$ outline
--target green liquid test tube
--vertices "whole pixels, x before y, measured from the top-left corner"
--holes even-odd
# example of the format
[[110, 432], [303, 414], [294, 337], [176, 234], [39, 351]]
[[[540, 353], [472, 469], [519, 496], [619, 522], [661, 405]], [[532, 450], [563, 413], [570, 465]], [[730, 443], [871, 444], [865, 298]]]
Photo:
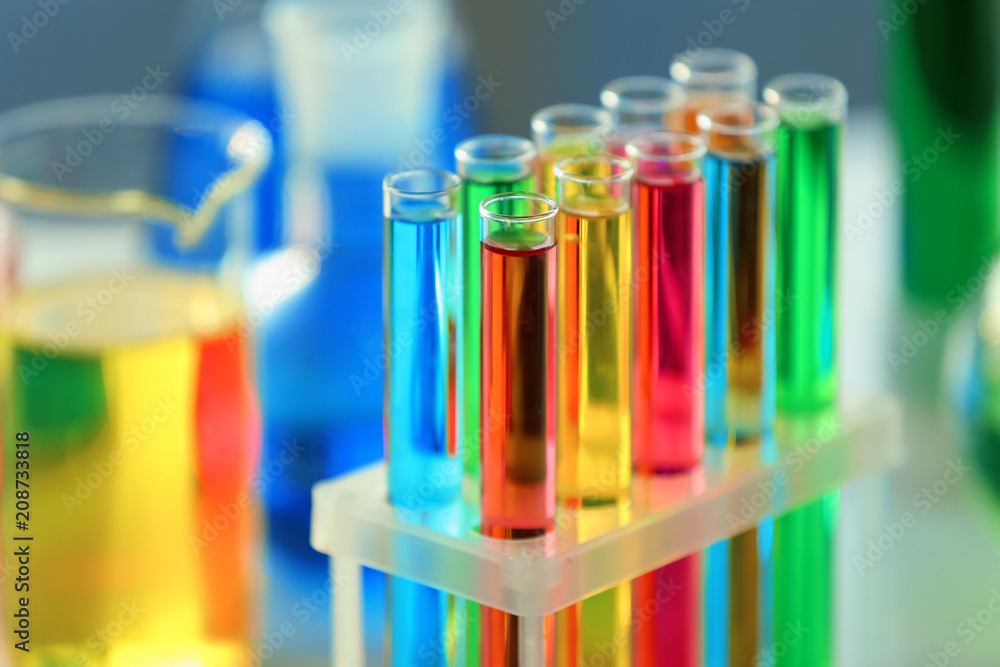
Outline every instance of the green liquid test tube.
[[[460, 195], [461, 218], [457, 230], [458, 279], [460, 295], [456, 328], [457, 349], [456, 375], [457, 435], [464, 447], [466, 477], [478, 482], [480, 475], [480, 445], [484, 428], [491, 428], [490, 424], [480, 424], [481, 271], [480, 203], [489, 196], [510, 192], [535, 192], [535, 145], [527, 139], [508, 135], [482, 135], [465, 140], [455, 148], [457, 171], [462, 180]], [[480, 664], [480, 637], [481, 611], [478, 604], [465, 600], [466, 654], [466, 667], [474, 667]]]
[[479, 477], [481, 428], [489, 428], [489, 424], [480, 425], [480, 309], [480, 203], [491, 195], [512, 192], [535, 192], [535, 150], [533, 142], [520, 137], [505, 135], [482, 135], [465, 140], [457, 146], [455, 153], [458, 173], [462, 180], [460, 203], [462, 215], [457, 234], [460, 298], [457, 327], [458, 355], [456, 374], [457, 430], [465, 449], [465, 472], [476, 481]]
[[776, 286], [777, 404], [780, 412], [805, 415], [829, 407], [836, 399], [836, 266], [839, 205], [839, 174], [847, 96], [845, 89], [838, 81], [821, 75], [794, 74], [776, 78], [764, 90], [765, 99], [777, 109], [781, 119], [776, 150], [778, 169], [776, 200], [777, 257]]
[[[847, 99], [845, 87], [833, 78], [812, 74], [790, 74], [773, 79], [764, 89], [764, 99], [778, 110], [782, 122], [778, 131], [777, 156], [776, 227], [777, 232], [776, 309], [777, 405], [783, 442], [802, 442], [814, 437], [835, 408], [837, 387], [836, 356], [836, 274], [839, 207], [839, 175]], [[785, 654], [775, 659], [777, 667], [831, 667], [833, 639], [832, 562], [833, 534], [840, 495], [835, 492], [774, 520], [774, 562], [773, 633], [777, 643], [790, 628], [807, 627], [810, 631], [788, 646]]]

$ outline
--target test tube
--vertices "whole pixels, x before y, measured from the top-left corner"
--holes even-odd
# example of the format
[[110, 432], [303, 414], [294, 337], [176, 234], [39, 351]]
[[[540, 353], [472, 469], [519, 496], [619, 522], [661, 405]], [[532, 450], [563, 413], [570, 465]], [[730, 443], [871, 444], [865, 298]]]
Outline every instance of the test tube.
[[422, 169], [393, 173], [384, 179], [385, 251], [384, 354], [386, 361], [385, 421], [384, 426], [390, 503], [406, 510], [426, 509], [453, 501], [459, 494], [462, 475], [460, 444], [447, 438], [449, 354], [448, 314], [456, 298], [449, 292], [449, 241], [458, 213], [459, 177], [444, 170]]
[[705, 384], [706, 435], [711, 443], [723, 445], [734, 439], [740, 443], [772, 432], [775, 414], [775, 218], [775, 143], [778, 115], [772, 107], [750, 102], [733, 102], [714, 107], [699, 115], [698, 121], [709, 152], [705, 162], [707, 239], [706, 255], [706, 320], [707, 324]]
[[839, 170], [847, 97], [845, 87], [834, 78], [813, 74], [791, 74], [775, 78], [764, 90], [765, 100], [777, 109], [781, 122], [777, 138], [777, 184], [776, 217], [778, 260], [776, 277], [781, 306], [777, 312], [777, 402], [781, 412], [808, 413], [831, 406], [836, 394], [836, 314], [835, 291]]
[[[835, 407], [837, 387], [836, 364], [836, 244], [839, 207], [839, 174], [847, 98], [846, 88], [834, 78], [816, 74], [788, 74], [772, 80], [764, 89], [764, 99], [776, 108], [781, 119], [776, 150], [778, 164], [776, 206], [777, 252], [777, 293], [782, 300], [776, 317], [777, 367], [777, 405], [780, 414], [788, 416], [790, 428], [797, 427], [797, 442], [814, 436], [818, 415]], [[774, 520], [774, 628], [782, 633], [788, 623], [800, 622], [811, 630], [775, 662], [782, 667], [800, 664], [827, 666], [832, 662], [832, 553], [834, 521], [839, 505], [839, 494], [833, 493]]]
[[607, 84], [600, 93], [601, 105], [611, 113], [614, 132], [608, 151], [625, 158], [625, 145], [634, 137], [644, 132], [666, 129], [683, 129], [686, 94], [683, 86], [667, 78], [652, 76], [631, 76], [617, 79]]
[[676, 132], [651, 132], [637, 136], [626, 147], [636, 169], [633, 182], [635, 318], [633, 365], [633, 423], [632, 457], [636, 470], [646, 473], [682, 471], [696, 465], [702, 456], [704, 439], [704, 402], [697, 392], [704, 364], [704, 232], [704, 179], [701, 168], [706, 146], [700, 137]]
[[[454, 295], [449, 293], [449, 246], [458, 213], [459, 177], [449, 171], [424, 169], [392, 173], [383, 182], [385, 228], [384, 255], [384, 310], [386, 382], [384, 427], [390, 503], [405, 512], [431, 509], [458, 498], [462, 477], [459, 444], [448, 437], [448, 401], [450, 352], [448, 322]], [[399, 577], [390, 577], [387, 583], [389, 634], [389, 665], [400, 667], [426, 662], [426, 647], [442, 645], [448, 635], [456, 599], [437, 590]]]
[[606, 150], [612, 134], [611, 115], [605, 110], [595, 106], [580, 104], [564, 104], [544, 108], [533, 115], [531, 121], [532, 137], [538, 152], [541, 193], [551, 198], [556, 199], [556, 181], [553, 167], [559, 160], [580, 155], [594, 155]]
[[632, 304], [632, 231], [631, 186], [633, 167], [628, 160], [610, 155], [577, 156], [560, 161], [554, 168], [560, 212], [557, 226], [559, 303], [557, 333], [558, 423], [557, 492], [560, 500], [570, 506], [613, 503], [627, 496], [631, 475], [630, 357]]
[[[482, 431], [481, 532], [491, 538], [510, 539], [538, 537], [554, 529], [556, 504], [555, 473], [555, 318], [556, 272], [555, 220], [558, 210], [556, 202], [542, 194], [512, 193], [490, 196], [480, 204], [482, 243], [482, 384], [481, 423], [492, 425]], [[482, 606], [482, 665], [517, 665], [518, 648], [518, 617]]]
[[533, 143], [525, 138], [506, 135], [482, 135], [460, 142], [455, 151], [458, 173], [463, 182], [460, 195], [462, 218], [457, 230], [458, 260], [458, 276], [461, 295], [458, 304], [457, 360], [458, 431], [464, 447], [465, 471], [474, 479], [479, 479], [479, 447], [482, 437], [479, 418], [480, 404], [480, 260], [481, 248], [479, 207], [483, 200], [495, 194], [511, 192], [533, 192], [535, 188], [534, 166], [537, 153]]
[[[460, 196], [462, 216], [456, 233], [458, 279], [460, 292], [458, 304], [456, 357], [457, 429], [463, 447], [465, 472], [469, 479], [478, 483], [480, 475], [480, 446], [485, 430], [494, 426], [493, 420], [480, 425], [480, 376], [481, 316], [480, 266], [481, 242], [479, 206], [488, 197], [499, 193], [520, 191], [531, 192], [535, 190], [535, 165], [537, 152], [532, 142], [524, 138], [507, 135], [482, 135], [460, 142], [455, 151], [458, 173], [462, 180]], [[479, 637], [480, 606], [467, 600], [466, 618], [469, 655], [479, 660]]]
[[540, 194], [510, 193], [488, 197], [480, 206], [482, 225], [482, 386], [481, 421], [500, 425], [484, 430], [482, 453], [481, 531], [494, 538], [511, 539], [539, 536], [553, 528], [555, 513], [555, 317], [556, 271], [555, 220], [559, 208], [554, 201]]
[[734, 50], [719, 48], [708, 48], [686, 51], [675, 58], [670, 67], [671, 78], [686, 88], [687, 96], [684, 117], [684, 130], [697, 134], [699, 130], [696, 116], [706, 109], [727, 102], [750, 101], [756, 98], [757, 69], [753, 59], [743, 53]]
[[[710, 444], [717, 446], [772, 443], [775, 412], [774, 311], [774, 240], [775, 136], [779, 119], [774, 108], [751, 102], [730, 102], [704, 111], [697, 118], [709, 152], [705, 162], [707, 239], [706, 256], [707, 328], [705, 382], [706, 435]], [[753, 663], [770, 617], [766, 614], [761, 553], [770, 547], [770, 523], [760, 525], [710, 547], [706, 553], [706, 656], [708, 664], [746, 665]]]

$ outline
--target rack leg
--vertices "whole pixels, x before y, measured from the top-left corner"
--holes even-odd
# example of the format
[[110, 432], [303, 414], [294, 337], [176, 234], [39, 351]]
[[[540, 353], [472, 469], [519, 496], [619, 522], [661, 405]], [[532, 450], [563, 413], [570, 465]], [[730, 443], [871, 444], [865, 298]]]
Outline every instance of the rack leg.
[[522, 639], [519, 648], [519, 664], [523, 667], [546, 667], [545, 652], [545, 617], [518, 617], [519, 625], [519, 634]]
[[341, 558], [331, 558], [330, 563], [331, 586], [333, 601], [333, 626], [332, 630], [333, 642], [333, 667], [357, 667], [365, 664], [362, 636], [361, 575], [360, 567], [357, 563]]

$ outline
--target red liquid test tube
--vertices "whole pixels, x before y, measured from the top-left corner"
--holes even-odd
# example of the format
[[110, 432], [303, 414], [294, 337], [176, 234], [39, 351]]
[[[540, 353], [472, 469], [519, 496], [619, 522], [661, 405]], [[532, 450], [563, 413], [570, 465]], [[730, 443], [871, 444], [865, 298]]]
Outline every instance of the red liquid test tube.
[[700, 165], [706, 148], [701, 138], [678, 132], [648, 132], [633, 139], [626, 148], [637, 169], [633, 180], [635, 317], [632, 452], [634, 466], [641, 473], [684, 471], [700, 462], [704, 445], [704, 400], [699, 390], [704, 362], [704, 232], [704, 181]]
[[[555, 460], [556, 456], [555, 351], [556, 252], [554, 226], [558, 208], [553, 200], [540, 194], [510, 193], [488, 197], [480, 204], [481, 228], [482, 321], [481, 336], [481, 532], [488, 537], [503, 539], [540, 537], [554, 530], [556, 505]], [[509, 667], [518, 664], [520, 618], [483, 606], [481, 649], [482, 664]], [[552, 625], [550, 617], [545, 624], [549, 635]]]

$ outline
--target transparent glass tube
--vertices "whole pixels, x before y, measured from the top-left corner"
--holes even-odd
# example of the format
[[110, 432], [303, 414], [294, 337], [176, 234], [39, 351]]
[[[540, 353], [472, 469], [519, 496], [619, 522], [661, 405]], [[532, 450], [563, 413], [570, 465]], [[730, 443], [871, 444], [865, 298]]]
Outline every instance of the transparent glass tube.
[[483, 435], [479, 421], [480, 399], [480, 263], [481, 247], [479, 206], [486, 197], [507, 192], [535, 192], [534, 170], [537, 152], [532, 142], [520, 137], [505, 135], [485, 135], [471, 138], [459, 144], [455, 152], [458, 173], [462, 180], [460, 197], [462, 217], [457, 231], [458, 279], [460, 298], [458, 302], [456, 359], [457, 430], [464, 449], [465, 470], [474, 480], [479, 478], [479, 448]]
[[581, 104], [565, 104], [547, 107], [535, 113], [531, 118], [532, 137], [538, 152], [539, 165], [538, 169], [540, 192], [551, 198], [556, 198], [556, 187], [554, 167], [559, 160], [579, 155], [594, 155], [606, 150], [612, 135], [612, 121], [610, 113], [598, 107]]
[[637, 470], [648, 473], [684, 470], [698, 463], [702, 455], [704, 439], [704, 403], [697, 391], [704, 364], [704, 235], [705, 229], [703, 160], [706, 144], [697, 136], [672, 132], [653, 132], [640, 135], [626, 146], [637, 171], [633, 180], [634, 250], [634, 306], [632, 459]]
[[[481, 420], [483, 424], [480, 532], [491, 537], [505, 539], [536, 537], [554, 530], [556, 503], [555, 472], [556, 447], [555, 388], [555, 321], [556, 267], [555, 222], [558, 208], [554, 200], [539, 194], [517, 193], [491, 196], [481, 203], [482, 303], [482, 387]], [[520, 622], [513, 615], [482, 607], [482, 665], [518, 664]]]
[[538, 536], [553, 528], [555, 513], [555, 312], [556, 269], [555, 220], [558, 210], [556, 203], [544, 195], [517, 193], [492, 196], [481, 203], [482, 237], [483, 335], [481, 420], [491, 426], [484, 430], [482, 453], [481, 531], [488, 536], [507, 539]]
[[557, 490], [560, 500], [570, 505], [614, 502], [627, 495], [631, 476], [630, 349], [632, 306], [632, 231], [631, 186], [633, 167], [628, 160], [608, 155], [571, 157], [555, 165], [560, 213], [557, 227], [559, 304], [557, 333], [558, 429]]
[[607, 84], [600, 93], [601, 105], [611, 113], [614, 132], [608, 151], [625, 158], [625, 145], [634, 137], [644, 132], [666, 129], [683, 129], [686, 94], [684, 88], [678, 83], [662, 77], [648, 76], [631, 76], [617, 79]]
[[415, 170], [391, 174], [384, 180], [385, 254], [385, 313], [386, 401], [384, 426], [390, 503], [406, 510], [417, 510], [446, 503], [458, 497], [462, 475], [458, 444], [447, 439], [449, 355], [448, 313], [454, 307], [455, 295], [449, 293], [449, 242], [458, 212], [459, 177], [443, 170]]
[[684, 129], [689, 132], [698, 133], [697, 117], [703, 110], [726, 102], [754, 100], [756, 96], [757, 74], [756, 64], [748, 55], [734, 50], [718, 48], [708, 48], [681, 54], [675, 58], [670, 67], [671, 78], [685, 87], [687, 96], [684, 118]]
[[737, 102], [713, 107], [698, 118], [709, 153], [705, 163], [707, 240], [706, 255], [706, 355], [705, 382], [706, 436], [712, 444], [723, 445], [732, 441], [753, 440], [772, 431], [775, 414], [775, 312], [774, 305], [775, 255], [774, 207], [775, 193], [775, 162], [774, 151], [778, 117], [773, 107], [755, 103]]
[[[836, 400], [836, 298], [837, 232], [839, 212], [839, 177], [847, 98], [845, 87], [837, 80], [818, 74], [790, 74], [773, 79], [764, 89], [764, 99], [776, 108], [781, 119], [777, 142], [777, 294], [785, 296], [776, 316], [777, 366], [777, 407], [782, 415], [812, 417], [832, 409]], [[774, 520], [774, 632], [783, 633], [788, 623], [800, 622], [811, 629], [775, 663], [782, 667], [800, 664], [827, 666], [833, 663], [833, 592], [832, 545], [840, 494], [834, 493]], [[796, 435], [810, 437], [809, 421]], [[790, 429], [797, 423], [789, 418]]]
[[[483, 135], [466, 140], [457, 146], [455, 154], [458, 172], [463, 182], [460, 195], [462, 217], [456, 235], [458, 282], [460, 293], [458, 304], [456, 340], [456, 370], [457, 436], [462, 443], [466, 476], [478, 483], [480, 475], [480, 446], [485, 434], [483, 428], [489, 428], [491, 423], [480, 424], [481, 273], [480, 204], [486, 197], [505, 192], [535, 192], [535, 167], [537, 152], [533, 143], [525, 138], [507, 135]], [[469, 627], [467, 649], [478, 662], [480, 633], [471, 629], [478, 626], [481, 610], [479, 605], [467, 601], [466, 617]]]
[[[451, 292], [450, 244], [458, 214], [459, 176], [447, 171], [426, 169], [392, 173], [383, 180], [385, 226], [384, 297], [386, 380], [384, 427], [390, 503], [404, 511], [415, 511], [442, 505], [457, 498], [461, 487], [462, 467], [458, 441], [448, 438], [450, 354], [449, 314], [454, 308], [455, 295]], [[390, 647], [389, 665], [403, 667], [423, 661], [422, 651], [446, 641], [458, 600], [437, 590], [396, 576], [387, 581]]]
[[[774, 307], [775, 242], [774, 238], [775, 138], [779, 118], [773, 108], [752, 102], [733, 102], [710, 108], [697, 117], [709, 152], [705, 162], [707, 243], [706, 250], [706, 363], [704, 380], [707, 440], [714, 446], [757, 444], [767, 448], [772, 444], [775, 414]], [[766, 571], [760, 555], [771, 544], [770, 524], [763, 524], [706, 549], [706, 655], [716, 664], [751, 664], [762, 644], [761, 638], [770, 631]]]
[[846, 90], [840, 82], [827, 76], [811, 74], [791, 74], [774, 79], [764, 90], [765, 100], [777, 109], [781, 122], [777, 138], [777, 188], [776, 211], [777, 251], [776, 291], [786, 306], [777, 310], [777, 403], [782, 412], [807, 413], [832, 405], [836, 390], [836, 259], [839, 175], [847, 98]]

